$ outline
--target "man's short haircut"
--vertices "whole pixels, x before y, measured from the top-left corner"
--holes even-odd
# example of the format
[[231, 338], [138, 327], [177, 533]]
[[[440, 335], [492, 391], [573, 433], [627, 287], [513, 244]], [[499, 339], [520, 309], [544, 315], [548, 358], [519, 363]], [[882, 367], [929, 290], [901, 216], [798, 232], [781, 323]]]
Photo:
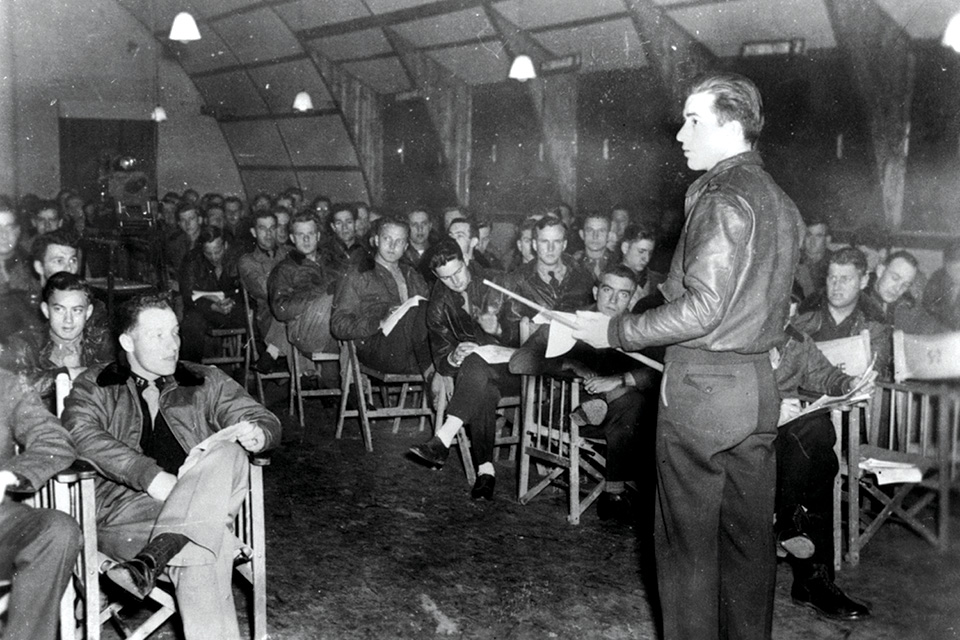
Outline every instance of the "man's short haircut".
[[41, 298], [44, 302], [48, 302], [55, 291], [78, 291], [83, 292], [86, 296], [88, 305], [93, 302], [92, 293], [86, 281], [78, 275], [67, 272], [59, 272], [50, 276], [43, 288]]
[[181, 198], [179, 194], [173, 191], [169, 191], [164, 194], [160, 202], [167, 202], [175, 204], [180, 204]]
[[296, 195], [302, 198], [304, 194], [303, 190], [296, 186], [290, 186], [284, 191], [283, 195], [292, 196]]
[[410, 217], [415, 213], [424, 212], [427, 216], [428, 221], [433, 222], [433, 218], [429, 212], [426, 207], [422, 207], [418, 206], [409, 209], [406, 213], [404, 217], [409, 221]]
[[481, 218], [476, 220], [475, 224], [478, 230], [485, 229], [492, 229], [492, 224], [490, 220], [483, 218]]
[[331, 223], [336, 214], [342, 211], [349, 211], [353, 220], [356, 221], [358, 217], [358, 212], [354, 203], [346, 202], [339, 202], [331, 205], [330, 210], [330, 217]]
[[633, 270], [622, 264], [608, 265], [600, 274], [596, 284], [602, 284], [603, 277], [607, 274], [628, 279], [632, 282], [634, 286], [638, 286], [637, 277]]
[[905, 261], [915, 269], [919, 269], [919, 262], [913, 254], [905, 250], [899, 250], [889, 254], [884, 261], [884, 266], [889, 266], [895, 259], [901, 259]]
[[117, 315], [117, 335], [127, 333], [134, 329], [142, 312], [150, 309], [173, 310], [171, 306], [168, 293], [162, 293], [144, 294], [133, 297], [118, 308]]
[[469, 238], [479, 238], [479, 228], [477, 224], [471, 220], [465, 217], [452, 219], [447, 228], [447, 233], [449, 234], [451, 228], [456, 224], [469, 224]]
[[410, 228], [408, 222], [404, 219], [393, 216], [384, 216], [375, 221], [377, 223], [376, 230], [376, 236], [379, 236], [382, 230], [387, 226], [393, 226], [401, 228], [405, 231], [407, 238], [409, 238], [410, 232]]
[[582, 215], [580, 223], [581, 227], [585, 226], [587, 220], [592, 219], [598, 219], [606, 221], [608, 225], [612, 224], [612, 219], [610, 214], [600, 210], [588, 211], [583, 215]]
[[428, 267], [432, 273], [438, 268], [445, 265], [449, 262], [455, 260], [463, 261], [463, 255], [460, 247], [456, 240], [450, 237], [445, 237], [437, 243], [428, 263]]
[[45, 199], [37, 202], [32, 215], [36, 217], [40, 212], [50, 210], [54, 211], [57, 215], [58, 219], [62, 219], [62, 213], [58, 202], [54, 200]]
[[321, 202], [325, 202], [329, 208], [332, 204], [331, 200], [328, 196], [324, 195], [319, 195], [313, 199], [311, 203], [311, 208], [316, 209]]
[[[256, 226], [257, 221], [262, 219], [266, 219], [268, 218], [278, 222], [277, 216], [275, 210], [271, 209], [269, 210], [258, 210], [253, 213], [252, 218], [253, 225]], [[285, 214], [287, 210], [283, 210]]]
[[182, 213], [190, 211], [194, 211], [199, 217], [200, 213], [200, 209], [199, 205], [195, 203], [191, 203], [187, 200], [183, 200], [179, 205], [176, 212], [176, 218], [178, 222]]
[[960, 262], [960, 240], [948, 246], [944, 253], [944, 263], [955, 263]]
[[566, 237], [567, 229], [565, 224], [560, 218], [550, 215], [538, 220], [534, 227], [534, 238], [538, 237], [539, 232], [549, 227], [558, 227], [563, 230], [564, 238]]
[[79, 245], [79, 239], [73, 232], [61, 228], [48, 233], [39, 235], [34, 238], [31, 248], [31, 257], [33, 261], [43, 261], [45, 257], [48, 247], [52, 245], [59, 245], [78, 249]]
[[829, 221], [827, 217], [818, 213], [814, 213], [804, 216], [804, 221], [807, 228], [814, 226], [822, 225], [826, 227], [829, 234], [830, 226]]
[[655, 244], [658, 239], [657, 231], [652, 227], [638, 223], [628, 225], [623, 236], [622, 241], [631, 244], [644, 240], [649, 240]]
[[239, 204], [242, 211], [244, 207], [244, 201], [239, 197], [235, 195], [230, 195], [225, 198], [223, 202], [224, 208], [228, 204]]
[[197, 245], [201, 247], [212, 242], [219, 239], [226, 242], [224, 235], [223, 230], [214, 226], [204, 226], [198, 236]]
[[311, 210], [303, 210], [293, 215], [290, 220], [289, 227], [292, 231], [293, 226], [298, 223], [309, 222], [313, 222], [318, 230], [320, 229], [320, 221], [315, 211]]
[[526, 217], [522, 222], [519, 227], [519, 234], [517, 235], [522, 235], [522, 231], [529, 231], [533, 232], [539, 220], [533, 217]]
[[707, 74], [696, 79], [687, 94], [688, 96], [698, 93], [711, 93], [714, 97], [714, 111], [721, 125], [734, 120], [741, 123], [745, 140], [752, 145], [758, 140], [764, 124], [763, 106], [761, 95], [755, 84], [745, 76], [734, 73], [723, 72]]
[[866, 274], [868, 267], [867, 260], [863, 252], [854, 247], [844, 247], [832, 253], [829, 258], [828, 265], [832, 264], [843, 265], [853, 265], [862, 276]]
[[875, 224], [869, 224], [858, 228], [855, 232], [853, 242], [859, 246], [865, 246], [877, 250], [889, 249], [891, 245], [891, 241], [889, 233], [881, 227]]

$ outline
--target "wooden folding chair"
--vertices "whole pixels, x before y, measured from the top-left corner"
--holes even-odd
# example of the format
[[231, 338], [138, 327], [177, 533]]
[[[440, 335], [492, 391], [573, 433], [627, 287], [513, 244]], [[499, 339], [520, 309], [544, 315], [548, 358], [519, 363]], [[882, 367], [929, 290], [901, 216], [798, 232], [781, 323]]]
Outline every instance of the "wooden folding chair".
[[[301, 429], [301, 442], [304, 434], [303, 428], [305, 424], [304, 413], [304, 398], [313, 397], [326, 397], [339, 396], [343, 393], [344, 385], [335, 388], [304, 390], [302, 386], [301, 371], [297, 348], [290, 343], [288, 360], [292, 363], [292, 393], [295, 398], [299, 422]], [[341, 350], [336, 352], [315, 352], [303, 355], [316, 364], [339, 362], [341, 367], [341, 378], [344, 367], [342, 355], [342, 345]]]
[[[242, 288], [249, 346], [249, 363], [256, 363], [259, 359], [260, 355], [256, 346], [254, 314], [246, 289]], [[264, 380], [279, 380], [290, 379], [292, 366], [290, 362], [292, 358], [288, 358], [288, 370], [265, 374], [253, 369], [258, 397], [261, 404], [266, 404], [263, 384]], [[294, 395], [293, 384], [288, 389], [288, 412], [291, 417], [294, 413]]]
[[[397, 374], [385, 372], [360, 364], [354, 341], [345, 341], [341, 346], [341, 351], [346, 350], [346, 358], [341, 367], [341, 398], [336, 431], [336, 438], [341, 439], [345, 418], [358, 417], [365, 446], [368, 452], [373, 452], [370, 424], [371, 420], [394, 418], [393, 433], [398, 433], [401, 420], [405, 417], [420, 416], [419, 429], [423, 431], [427, 417], [433, 420], [433, 413], [429, 407], [427, 384], [421, 374]], [[357, 409], [347, 409], [350, 386], [353, 385], [356, 393]], [[418, 407], [407, 407], [408, 396], [416, 393], [420, 393], [420, 402]], [[373, 386], [379, 387], [381, 404], [380, 408], [374, 408]], [[396, 403], [392, 401], [396, 394]]]
[[[519, 434], [521, 411], [521, 399], [519, 395], [502, 397], [498, 403], [497, 408], [498, 413], [497, 434], [494, 444], [495, 448], [504, 447], [509, 447], [508, 460], [516, 460], [516, 450], [520, 440]], [[476, 481], [476, 470], [474, 466], [470, 445], [470, 441], [465, 429], [461, 427], [456, 438], [467, 482], [472, 486]], [[446, 409], [449, 399], [449, 393], [439, 393], [437, 398], [436, 415], [434, 422], [435, 429], [439, 429], [444, 422]], [[453, 380], [449, 378], [451, 390]], [[512, 418], [507, 415], [512, 412]]]

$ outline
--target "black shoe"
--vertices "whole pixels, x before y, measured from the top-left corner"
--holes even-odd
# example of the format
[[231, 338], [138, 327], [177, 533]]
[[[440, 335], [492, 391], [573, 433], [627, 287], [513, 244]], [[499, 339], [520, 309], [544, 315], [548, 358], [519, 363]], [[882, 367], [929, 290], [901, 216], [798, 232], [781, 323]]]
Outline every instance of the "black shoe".
[[267, 375], [275, 373], [286, 372], [287, 368], [286, 360], [284, 356], [277, 358], [273, 357], [265, 351], [253, 366], [253, 369], [261, 374]]
[[321, 389], [321, 380], [319, 376], [315, 375], [301, 375], [301, 391], [315, 391]]
[[494, 475], [486, 474], [482, 474], [478, 476], [475, 484], [471, 491], [471, 499], [476, 500], [483, 498], [488, 500], [492, 500], [495, 486], [496, 479]]
[[429, 441], [412, 446], [408, 451], [416, 459], [438, 469], [443, 467], [449, 455], [449, 447], [445, 446], [438, 436], [434, 436]]
[[616, 494], [605, 491], [600, 494], [597, 503], [597, 508], [598, 516], [601, 521], [608, 521], [612, 520], [624, 524], [632, 524], [634, 520], [634, 515], [631, 501], [626, 492]]
[[830, 577], [825, 566], [820, 566], [805, 580], [795, 580], [792, 588], [791, 595], [794, 603], [811, 608], [831, 619], [851, 621], [865, 618], [870, 615], [869, 607], [850, 598], [838, 587]]
[[113, 565], [105, 572], [110, 580], [123, 589], [142, 600], [154, 589], [158, 572], [151, 565], [148, 560], [135, 557], [134, 559]]

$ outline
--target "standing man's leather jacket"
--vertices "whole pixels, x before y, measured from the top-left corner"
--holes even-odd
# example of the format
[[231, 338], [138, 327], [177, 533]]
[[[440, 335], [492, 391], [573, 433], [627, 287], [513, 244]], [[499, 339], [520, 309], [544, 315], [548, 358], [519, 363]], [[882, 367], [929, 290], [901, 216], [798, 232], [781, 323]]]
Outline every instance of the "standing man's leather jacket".
[[762, 354], [783, 342], [793, 276], [798, 262], [803, 223], [796, 206], [763, 169], [759, 153], [751, 151], [721, 161], [692, 184], [686, 194], [685, 207], [687, 218], [681, 240], [676, 249], [667, 281], [660, 287], [668, 303], [639, 315], [625, 315], [610, 323], [608, 336], [611, 346], [634, 350], [656, 345], [673, 344], [692, 349], [747, 354]]

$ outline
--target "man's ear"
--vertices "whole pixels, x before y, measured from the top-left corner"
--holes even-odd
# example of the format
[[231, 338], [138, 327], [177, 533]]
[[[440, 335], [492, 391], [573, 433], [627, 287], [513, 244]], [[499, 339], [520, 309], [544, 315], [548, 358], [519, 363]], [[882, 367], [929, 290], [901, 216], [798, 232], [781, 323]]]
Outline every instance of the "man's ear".
[[469, 245], [471, 249], [475, 249], [478, 246], [479, 242], [479, 238], [470, 238], [470, 243]]
[[621, 256], [625, 256], [627, 253], [629, 248], [629, 244], [631, 244], [627, 241], [623, 241], [620, 248], [621, 250]]
[[134, 345], [132, 339], [128, 334], [124, 333], [119, 336], [119, 343], [123, 350], [128, 353], [132, 353]]
[[252, 226], [249, 230], [250, 234], [255, 238], [256, 238], [256, 229], [253, 227]]
[[94, 310], [94, 308], [93, 304], [88, 304], [85, 314], [85, 319], [88, 320], [90, 319]]
[[592, 288], [593, 296], [595, 301], [598, 300], [598, 288], [597, 286], [593, 286]]
[[43, 263], [38, 260], [33, 260], [33, 266], [34, 270], [37, 275], [42, 277], [43, 273]]
[[42, 312], [45, 318], [49, 320], [50, 316], [49, 307], [47, 301], [42, 301], [40, 307]]
[[580, 229], [578, 233], [581, 240], [584, 240], [585, 238], [585, 234], [583, 230], [584, 229]]
[[866, 288], [869, 282], [869, 273], [865, 274], [861, 277], [859, 289], [862, 291]]

